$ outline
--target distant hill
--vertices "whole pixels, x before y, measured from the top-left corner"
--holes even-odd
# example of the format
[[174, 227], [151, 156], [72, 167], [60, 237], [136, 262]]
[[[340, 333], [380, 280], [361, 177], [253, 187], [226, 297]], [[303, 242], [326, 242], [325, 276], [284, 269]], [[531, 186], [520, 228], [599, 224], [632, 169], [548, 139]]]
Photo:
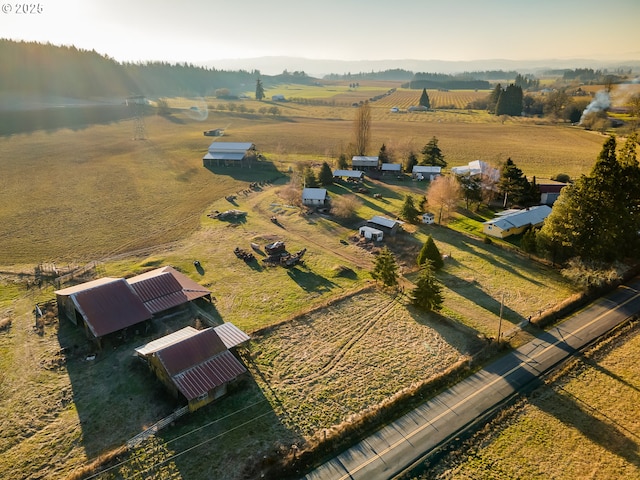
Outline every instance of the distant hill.
[[351, 61], [310, 59], [298, 57], [277, 56], [236, 59], [213, 60], [205, 63], [206, 66], [214, 67], [220, 69], [253, 69], [259, 70], [264, 74], [274, 74], [284, 71], [303, 71], [313, 77], [321, 78], [327, 75], [392, 70], [406, 70], [412, 72], [427, 72], [452, 74], [475, 71], [514, 70], [524, 74], [528, 73], [537, 74], [549, 70], [582, 68], [605, 69], [631, 69], [640, 73], [640, 52], [637, 60], [631, 61], [618, 61], [612, 60], [606, 61], [590, 59], [564, 59], [526, 60], [520, 61], [504, 59], [491, 59], [468, 61], [422, 60], [410, 59], [364, 60]]
[[74, 47], [0, 39], [0, 97], [6, 100], [0, 108], [6, 109], [32, 102], [34, 98], [63, 99], [65, 105], [73, 104], [73, 99], [91, 99], [93, 104], [99, 100], [114, 98], [123, 99], [129, 96], [143, 96], [154, 98], [165, 96], [213, 96], [217, 90], [227, 89], [229, 97], [254, 88], [259, 75], [265, 87], [278, 83], [310, 83], [314, 80], [299, 72], [269, 76], [261, 75], [257, 72], [245, 70], [231, 71], [189, 64], [173, 64], [162, 62], [134, 63], [120, 63], [94, 51], [81, 50]]

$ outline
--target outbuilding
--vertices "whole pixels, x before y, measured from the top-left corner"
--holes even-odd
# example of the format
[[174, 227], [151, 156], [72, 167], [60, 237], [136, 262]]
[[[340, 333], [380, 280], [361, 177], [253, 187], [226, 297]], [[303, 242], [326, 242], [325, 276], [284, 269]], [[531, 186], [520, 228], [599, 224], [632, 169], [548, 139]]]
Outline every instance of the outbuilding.
[[334, 178], [343, 178], [355, 180], [359, 180], [363, 178], [364, 174], [362, 171], [341, 169], [335, 169], [333, 173]]
[[359, 228], [359, 232], [360, 236], [368, 240], [377, 241], [382, 241], [384, 235], [383, 231], [372, 227], [367, 226], [363, 226]]
[[136, 349], [136, 353], [147, 361], [150, 368], [173, 395], [187, 400], [190, 411], [194, 411], [226, 394], [229, 385], [235, 382], [247, 371], [244, 365], [229, 350], [214, 328], [199, 330], [188, 327], [187, 328]]
[[442, 168], [439, 166], [430, 166], [414, 165], [412, 171], [412, 175], [414, 179], [421, 180], [427, 179], [432, 182], [436, 177], [440, 175]]
[[433, 213], [429, 212], [426, 212], [422, 214], [422, 223], [425, 224], [433, 224], [435, 221], [435, 216]]
[[224, 165], [242, 166], [247, 165], [250, 167], [252, 162], [257, 156], [256, 148], [254, 144], [249, 142], [213, 142], [209, 147], [207, 152], [203, 157], [203, 166], [208, 167]]
[[396, 234], [403, 222], [396, 220], [391, 219], [381, 216], [374, 216], [367, 222], [367, 226], [380, 230], [392, 236]]
[[326, 206], [329, 202], [329, 198], [326, 189], [320, 188], [304, 188], [302, 194], [302, 201], [303, 205], [307, 206], [320, 207]]
[[401, 173], [402, 168], [402, 164], [390, 163], [382, 163], [380, 167], [380, 170], [384, 173], [390, 173], [397, 174]]
[[352, 156], [352, 168], [355, 170], [360, 170], [364, 171], [373, 170], [378, 170], [379, 164], [379, 156]]

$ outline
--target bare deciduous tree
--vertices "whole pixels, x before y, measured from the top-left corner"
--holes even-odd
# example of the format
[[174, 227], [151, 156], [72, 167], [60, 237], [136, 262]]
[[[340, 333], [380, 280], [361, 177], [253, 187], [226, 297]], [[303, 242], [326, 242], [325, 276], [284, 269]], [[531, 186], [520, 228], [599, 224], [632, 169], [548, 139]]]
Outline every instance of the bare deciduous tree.
[[361, 200], [355, 195], [341, 195], [332, 200], [331, 211], [332, 214], [339, 218], [348, 219], [354, 217], [356, 211], [362, 204]]
[[462, 198], [462, 194], [460, 185], [456, 178], [452, 176], [440, 176], [432, 181], [427, 192], [426, 196], [428, 204], [433, 207], [439, 209], [438, 223], [441, 223], [443, 216], [446, 218], [450, 212]]
[[358, 107], [354, 121], [354, 142], [356, 155], [362, 156], [366, 154], [370, 137], [371, 119], [371, 110], [368, 102], [365, 102]]

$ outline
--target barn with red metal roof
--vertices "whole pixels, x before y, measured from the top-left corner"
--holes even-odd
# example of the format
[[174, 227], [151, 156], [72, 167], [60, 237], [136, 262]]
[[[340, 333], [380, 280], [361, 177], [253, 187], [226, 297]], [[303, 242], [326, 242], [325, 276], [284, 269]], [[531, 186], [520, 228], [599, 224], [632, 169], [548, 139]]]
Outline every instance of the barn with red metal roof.
[[[191, 331], [185, 332], [184, 338], [175, 338], [167, 345], [158, 344], [159, 349], [152, 351], [146, 350], [146, 358], [151, 369], [175, 396], [183, 396], [187, 401], [192, 412], [227, 393], [227, 386], [235, 381], [246, 372], [246, 368], [227, 348], [223, 341], [212, 327], [196, 332]], [[135, 350], [140, 351], [145, 350], [145, 346]]]
[[120, 331], [150, 319], [174, 308], [185, 305], [194, 300], [205, 297], [211, 300], [211, 292], [175, 269], [167, 266], [127, 279], [106, 277], [55, 291], [59, 312], [74, 323], [85, 327], [87, 334], [99, 343], [103, 336]]
[[88, 334], [98, 340], [105, 335], [119, 331], [145, 321], [151, 318], [151, 314], [126, 280], [114, 278], [104, 278], [98, 280], [56, 291], [56, 296], [59, 310], [71, 321], [84, 327]]

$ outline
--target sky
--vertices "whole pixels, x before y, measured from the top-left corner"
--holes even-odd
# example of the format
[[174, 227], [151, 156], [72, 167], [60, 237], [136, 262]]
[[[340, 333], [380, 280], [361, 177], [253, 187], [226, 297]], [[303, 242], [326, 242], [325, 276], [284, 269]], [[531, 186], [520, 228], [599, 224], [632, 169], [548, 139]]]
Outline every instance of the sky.
[[162, 61], [199, 64], [219, 59], [283, 56], [338, 60], [378, 60], [401, 59], [463, 61], [490, 59], [531, 60], [583, 58], [601, 60], [640, 60], [640, 0], [422, 0], [269, 0], [39, 0], [40, 13], [19, 13], [19, 4], [0, 0], [0, 38], [75, 46], [82, 49], [92, 50], [120, 61]]

